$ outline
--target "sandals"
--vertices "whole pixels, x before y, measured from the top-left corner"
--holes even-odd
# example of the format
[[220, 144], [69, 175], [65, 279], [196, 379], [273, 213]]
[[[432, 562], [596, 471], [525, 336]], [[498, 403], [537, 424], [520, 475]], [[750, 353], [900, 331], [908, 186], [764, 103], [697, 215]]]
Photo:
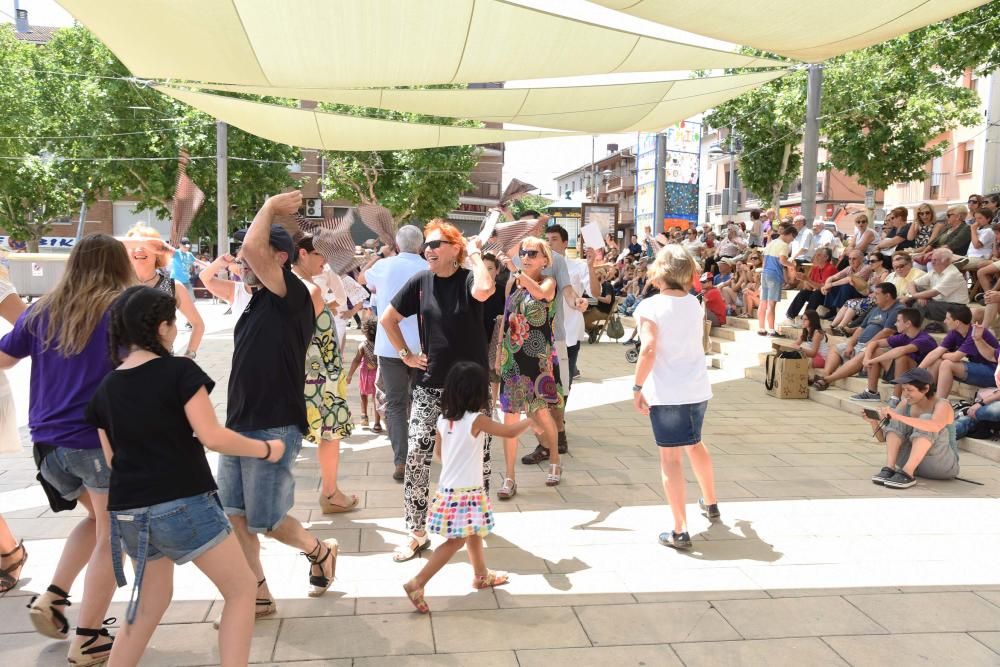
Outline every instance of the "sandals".
[[[255, 601], [255, 620], [275, 614], [277, 612], [277, 608], [275, 600], [271, 598], [257, 598]], [[214, 620], [212, 624], [215, 630], [219, 629], [221, 621], [221, 617]], [[257, 582], [258, 589], [266, 583], [266, 578]]]
[[[311, 597], [319, 597], [327, 591], [335, 578], [336, 562], [339, 549], [339, 545], [336, 539], [330, 538], [319, 543], [314, 550], [308, 553], [302, 552], [311, 563], [309, 582], [312, 587], [308, 594]], [[324, 563], [332, 557], [331, 572], [329, 578], [324, 574]], [[320, 557], [321, 550], [324, 545], [327, 549], [326, 554]], [[313, 568], [319, 568], [320, 574], [313, 574]]]
[[818, 391], [824, 391], [829, 388], [829, 383], [823, 378], [817, 377], [813, 382], [812, 387]]
[[65, 639], [68, 635], [70, 627], [64, 612], [64, 608], [70, 606], [69, 594], [54, 585], [50, 585], [44, 593], [32, 597], [28, 605], [30, 620], [37, 631], [44, 636], [55, 639]]
[[412, 559], [428, 548], [430, 545], [429, 535], [425, 534], [423, 536], [411, 535], [411, 540], [405, 544], [396, 548], [393, 557], [394, 562], [400, 563], [408, 561]]
[[551, 464], [549, 468], [549, 473], [547, 474], [545, 482], [546, 486], [557, 486], [560, 482], [561, 478], [562, 466], [559, 464]]
[[[88, 640], [78, 645], [74, 643], [70, 648], [67, 658], [69, 664], [75, 667], [89, 667], [105, 663], [110, 655], [113, 645], [114, 638], [107, 628], [103, 627], [94, 629], [77, 627], [75, 632], [77, 637], [89, 637]], [[112, 617], [104, 620], [103, 625], [118, 623], [117, 619]]]
[[548, 449], [539, 444], [532, 452], [522, 457], [521, 461], [523, 464], [528, 465], [536, 464], [550, 459], [550, 454]]
[[362, 417], [361, 422], [361, 426], [364, 427], [368, 427], [369, 425], [369, 419], [367, 415], [366, 415]]
[[[430, 610], [424, 598], [424, 589], [416, 586], [416, 580], [412, 579], [402, 586], [411, 602], [419, 613], [423, 614], [427, 614]], [[409, 585], [413, 588], [408, 588]]]
[[486, 575], [476, 576], [473, 581], [473, 589], [480, 590], [503, 585], [509, 582], [509, 575], [505, 572], [499, 572], [488, 570]]
[[505, 478], [504, 482], [501, 488], [498, 490], [497, 495], [500, 500], [508, 500], [515, 496], [517, 492], [517, 485], [516, 480], [509, 478]]
[[8, 553], [0, 554], [0, 558], [10, 558], [20, 550], [21, 554], [20, 559], [13, 564], [5, 568], [0, 569], [0, 593], [5, 593], [13, 589], [18, 585], [21, 571], [27, 560], [28, 554], [22, 539], [14, 549]]
[[357, 508], [359, 501], [358, 497], [354, 495], [348, 496], [345, 494], [340, 494], [351, 501], [344, 506], [333, 501], [334, 494], [327, 496], [321, 494], [319, 498], [319, 505], [323, 514], [329, 514], [349, 512]]
[[383, 432], [383, 428], [381, 424], [377, 422], [376, 422], [374, 426], [371, 429], [373, 433], [381, 433]]

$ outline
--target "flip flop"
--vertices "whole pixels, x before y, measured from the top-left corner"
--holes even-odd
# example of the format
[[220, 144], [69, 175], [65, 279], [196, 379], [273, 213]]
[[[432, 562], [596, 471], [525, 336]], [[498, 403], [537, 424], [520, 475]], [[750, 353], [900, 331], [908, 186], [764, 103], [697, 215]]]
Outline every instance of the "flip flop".
[[424, 598], [424, 588], [415, 588], [411, 590], [407, 588], [407, 585], [414, 585], [416, 580], [412, 579], [404, 585], [403, 588], [411, 602], [419, 613], [423, 614], [427, 614], [430, 610]]

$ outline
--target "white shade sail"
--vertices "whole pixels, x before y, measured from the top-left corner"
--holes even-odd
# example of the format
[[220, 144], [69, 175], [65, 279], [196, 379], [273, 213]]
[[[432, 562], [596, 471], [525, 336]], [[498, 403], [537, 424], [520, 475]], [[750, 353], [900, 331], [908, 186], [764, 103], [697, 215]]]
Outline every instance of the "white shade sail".
[[219, 95], [191, 91], [158, 84], [157, 90], [245, 131], [276, 142], [307, 148], [344, 151], [375, 151], [428, 148], [447, 146], [493, 143], [560, 136], [568, 136], [572, 133], [447, 126], [367, 118], [262, 103]]
[[458, 117], [490, 122], [507, 122], [540, 127], [595, 133], [609, 133], [643, 130], [657, 130], [730, 99], [786, 74], [788, 69], [739, 75], [611, 85], [501, 89], [497, 88], [410, 90], [388, 89], [319, 89], [254, 87], [217, 85], [197, 87], [264, 96], [284, 97], [345, 104], [446, 117]]
[[584, 22], [500, 0], [215, 0], [58, 0], [72, 15], [97, 35], [137, 77], [272, 87], [339, 88], [481, 82], [626, 72], [780, 66], [788, 63], [680, 43]]
[[876, 44], [985, 4], [988, 0], [840, 0], [832, 2], [813, 0], [715, 0], [710, 4], [712, 19], [706, 19], [704, 4], [675, 0], [590, 0], [597, 4], [635, 16], [694, 33], [741, 44], [803, 61], [820, 62], [837, 55]]

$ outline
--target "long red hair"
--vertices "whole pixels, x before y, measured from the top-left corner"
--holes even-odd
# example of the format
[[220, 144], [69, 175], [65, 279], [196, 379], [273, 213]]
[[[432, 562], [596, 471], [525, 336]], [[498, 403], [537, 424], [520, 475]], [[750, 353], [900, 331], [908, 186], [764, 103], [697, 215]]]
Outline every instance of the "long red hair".
[[424, 230], [425, 238], [435, 231], [440, 231], [441, 239], [456, 246], [460, 251], [455, 261], [460, 265], [464, 262], [466, 255], [466, 247], [465, 240], [461, 232], [458, 228], [444, 220], [436, 217], [426, 224]]

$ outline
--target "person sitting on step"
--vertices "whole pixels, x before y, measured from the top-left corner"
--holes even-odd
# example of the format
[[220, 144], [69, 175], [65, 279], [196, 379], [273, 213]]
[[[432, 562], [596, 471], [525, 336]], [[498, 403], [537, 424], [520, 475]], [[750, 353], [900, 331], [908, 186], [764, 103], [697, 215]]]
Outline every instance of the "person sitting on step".
[[[927, 370], [919, 367], [910, 370], [892, 382], [902, 386], [903, 399], [897, 408], [884, 407], [879, 410], [881, 421], [876, 421], [866, 416], [878, 439], [886, 444], [886, 465], [871, 478], [874, 483], [897, 489], [909, 488], [916, 484], [916, 477], [944, 480], [956, 478], [960, 470], [953, 410], [947, 399], [936, 397], [934, 378]], [[888, 422], [883, 429], [882, 424], [887, 418]]]
[[949, 307], [956, 304], [964, 305], [969, 303], [968, 287], [965, 276], [952, 265], [954, 255], [949, 248], [940, 248], [933, 251], [928, 273], [911, 283], [904, 294], [906, 305], [917, 307], [926, 320], [932, 320], [938, 324], [934, 327], [928, 326], [924, 327], [930, 332], [936, 333], [945, 331], [942, 322]]
[[[881, 402], [881, 396], [878, 390], [879, 377], [884, 374], [888, 377], [898, 378], [904, 373], [917, 366], [937, 346], [937, 342], [927, 333], [921, 330], [922, 316], [915, 308], [903, 308], [897, 315], [896, 328], [899, 333], [873, 343], [876, 347], [875, 354], [866, 365], [868, 380], [868, 390], [852, 395], [851, 400]], [[899, 403], [902, 390], [901, 384], [896, 386], [889, 404], [893, 408]]]
[[998, 349], [1000, 345], [995, 337], [981, 324], [971, 324], [969, 335], [956, 352], [941, 360], [937, 376], [937, 383], [940, 395], [948, 397], [955, 379], [974, 386], [987, 388], [996, 386], [995, 375], [997, 364]]

